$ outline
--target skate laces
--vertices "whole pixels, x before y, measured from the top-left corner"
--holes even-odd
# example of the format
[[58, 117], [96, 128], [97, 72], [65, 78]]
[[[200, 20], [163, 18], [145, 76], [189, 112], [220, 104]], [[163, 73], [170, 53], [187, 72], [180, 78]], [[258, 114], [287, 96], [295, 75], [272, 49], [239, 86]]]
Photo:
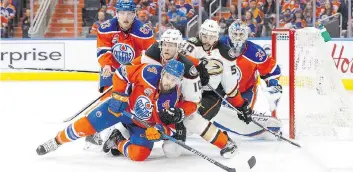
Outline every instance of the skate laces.
[[55, 139], [52, 139], [48, 141], [43, 144], [44, 149], [48, 152], [51, 151], [56, 150], [59, 146], [57, 142], [56, 143]]

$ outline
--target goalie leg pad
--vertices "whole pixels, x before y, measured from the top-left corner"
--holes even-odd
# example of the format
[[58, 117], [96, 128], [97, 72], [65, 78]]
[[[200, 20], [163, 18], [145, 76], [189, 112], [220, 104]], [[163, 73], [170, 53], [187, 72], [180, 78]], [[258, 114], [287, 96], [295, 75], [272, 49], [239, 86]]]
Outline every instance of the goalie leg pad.
[[[220, 111], [220, 115], [218, 115], [213, 119], [213, 123], [218, 127], [222, 129], [233, 133], [239, 135], [251, 137], [261, 139], [269, 140], [273, 140], [276, 138], [271, 134], [269, 134], [255, 124], [253, 123], [249, 123], [248, 125], [241, 121], [237, 116], [236, 112], [234, 112], [234, 110], [227, 108], [229, 107], [222, 106]], [[280, 128], [282, 127], [282, 122], [278, 119], [274, 118], [270, 116], [258, 115], [252, 115], [253, 120], [258, 122], [265, 127], [275, 132], [280, 132]]]

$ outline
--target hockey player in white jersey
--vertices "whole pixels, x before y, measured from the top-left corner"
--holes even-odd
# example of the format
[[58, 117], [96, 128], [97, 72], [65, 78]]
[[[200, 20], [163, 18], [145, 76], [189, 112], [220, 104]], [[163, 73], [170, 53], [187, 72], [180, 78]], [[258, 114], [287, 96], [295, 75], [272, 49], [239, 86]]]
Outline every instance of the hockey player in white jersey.
[[207, 70], [210, 76], [208, 85], [202, 87], [203, 91], [201, 105], [198, 111], [205, 119], [211, 119], [216, 116], [220, 109], [222, 100], [215, 91], [231, 100], [232, 105], [242, 112], [242, 114], [237, 114], [239, 119], [243, 121], [248, 125], [251, 121], [251, 117], [252, 111], [247, 101], [244, 101], [238, 91], [239, 87], [239, 82], [241, 78], [242, 74], [236, 63], [236, 58], [235, 54], [230, 47], [219, 43], [219, 36], [220, 28], [217, 22], [213, 20], [206, 20], [201, 26], [198, 37], [193, 37], [184, 42], [182, 48], [182, 53], [188, 55], [198, 58], [201, 63], [205, 64]]
[[[147, 49], [143, 55], [133, 60], [131, 64], [136, 65], [143, 63], [146, 63], [160, 65], [164, 65], [170, 60], [174, 59], [184, 64], [185, 68], [185, 72], [182, 80], [181, 87], [182, 99], [178, 101], [177, 108], [162, 107], [168, 109], [162, 113], [170, 113], [170, 114], [160, 116], [170, 116], [180, 109], [185, 116], [183, 123], [179, 123], [175, 125], [176, 134], [173, 136], [178, 140], [185, 141], [186, 135], [185, 127], [190, 132], [200, 135], [205, 141], [207, 141], [221, 149], [220, 154], [226, 158], [230, 158], [234, 156], [236, 152], [237, 146], [228, 136], [226, 132], [222, 132], [219, 128], [215, 127], [211, 122], [201, 116], [197, 111], [197, 106], [201, 100], [201, 83], [198, 71], [203, 72], [205, 70], [203, 65], [198, 65], [198, 60], [191, 57], [187, 57], [179, 53], [178, 50], [181, 46], [181, 42], [183, 41], [182, 35], [180, 31], [175, 29], [167, 29], [161, 36], [160, 42], [154, 43], [151, 47]], [[162, 146], [164, 152], [167, 157], [177, 157], [181, 155], [181, 147], [173, 142], [168, 140], [165, 140]], [[119, 135], [119, 131], [115, 130], [111, 135], [111, 136], [104, 145], [105, 152], [108, 152], [111, 144], [114, 140]], [[203, 82], [207, 82], [208, 78], [203, 77]], [[120, 132], [123, 132], [124, 128], [119, 128]], [[116, 152], [113, 147], [110, 152]]]
[[[258, 75], [264, 81], [262, 87], [264, 97], [266, 97], [271, 111], [275, 111], [280, 97], [282, 93], [282, 88], [278, 81], [281, 74], [281, 70], [276, 61], [271, 55], [266, 54], [262, 47], [248, 40], [249, 29], [247, 25], [242, 23], [239, 19], [230, 25], [228, 33], [229, 36], [221, 37], [220, 43], [232, 47], [233, 53], [236, 57], [236, 62], [242, 74], [239, 86], [239, 91], [243, 99], [248, 101], [251, 108], [253, 109], [256, 102], [257, 102], [258, 86]], [[253, 123], [246, 125], [244, 123], [238, 122], [231, 116], [232, 110], [225, 108], [221, 108], [222, 115], [219, 115], [213, 119], [215, 124], [223, 129], [233, 132], [233, 133], [265, 139], [276, 139], [273, 135], [265, 131]], [[275, 132], [279, 132], [282, 124], [279, 120], [268, 115], [253, 114], [252, 118], [264, 126]], [[267, 105], [265, 100], [261, 106]], [[261, 109], [263, 112], [265, 109]]]

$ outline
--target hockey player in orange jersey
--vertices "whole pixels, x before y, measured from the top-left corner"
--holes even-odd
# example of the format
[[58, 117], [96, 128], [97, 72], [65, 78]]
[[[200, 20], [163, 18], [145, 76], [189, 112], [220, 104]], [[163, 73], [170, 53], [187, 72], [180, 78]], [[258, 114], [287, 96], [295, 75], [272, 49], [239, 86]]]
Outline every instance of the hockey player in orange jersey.
[[[178, 52], [179, 49], [183, 40], [181, 32], [175, 29], [168, 29], [161, 35], [160, 42], [155, 43], [148, 49], [145, 52], [142, 56], [133, 60], [133, 65], [144, 63], [164, 65], [169, 61], [174, 59], [184, 64], [185, 68], [185, 71], [181, 85], [181, 98], [179, 101], [179, 107], [183, 109], [186, 118], [182, 123], [176, 124], [175, 128], [177, 132], [175, 136], [177, 140], [185, 141], [186, 137], [186, 129], [190, 132], [200, 135], [204, 140], [216, 146], [221, 149], [220, 154], [226, 158], [231, 158], [236, 154], [237, 145], [228, 136], [226, 132], [222, 132], [219, 128], [215, 127], [211, 122], [203, 118], [197, 111], [197, 106], [201, 100], [201, 83], [208, 83], [208, 76], [204, 76], [207, 70], [203, 64], [198, 65], [198, 60], [191, 57], [186, 57]], [[167, 157], [176, 157], [181, 155], [181, 147], [174, 143], [166, 139], [163, 144], [163, 151]], [[202, 77], [200, 82], [199, 72]], [[171, 109], [166, 112], [173, 112]], [[194, 65], [194, 62], [197, 66], [197, 69]], [[102, 149], [106, 149], [105, 145]], [[115, 150], [111, 150], [113, 154]], [[113, 133], [110, 135], [114, 135], [114, 131]]]
[[[136, 57], [141, 55], [142, 51], [146, 49], [156, 41], [153, 35], [153, 33], [149, 26], [144, 24], [136, 18], [136, 4], [131, 0], [119, 0], [116, 5], [117, 12], [117, 16], [101, 24], [98, 30], [97, 37], [97, 55], [98, 61], [102, 69], [100, 77], [99, 90], [101, 93], [112, 85], [112, 73], [122, 64], [128, 64]], [[99, 144], [103, 141], [98, 133], [94, 135], [86, 138], [87, 145], [84, 147], [88, 149], [90, 144]], [[107, 93], [101, 100], [111, 95], [111, 93]], [[120, 51], [120, 55], [116, 53]]]
[[[271, 111], [275, 110], [280, 97], [282, 93], [282, 88], [279, 82], [279, 78], [281, 74], [281, 70], [276, 61], [272, 56], [266, 54], [262, 47], [248, 40], [248, 27], [239, 21], [236, 21], [231, 24], [228, 30], [228, 36], [221, 38], [221, 43], [228, 46], [232, 47], [233, 52], [232, 53], [236, 55], [236, 62], [242, 74], [239, 89], [242, 98], [249, 103], [252, 110], [257, 99], [257, 94], [258, 74], [260, 78], [266, 82], [267, 86], [265, 89]], [[230, 130], [238, 134], [249, 136], [255, 136], [263, 138], [269, 137], [274, 138], [266, 132], [253, 124], [243, 127], [237, 127], [237, 131], [233, 131], [235, 127], [224, 127], [224, 125], [229, 126], [232, 121], [227, 118], [223, 118], [219, 117], [215, 120], [222, 129]], [[274, 131], [279, 131], [282, 123], [278, 120], [269, 116], [262, 116], [252, 115], [254, 120], [259, 120], [260, 123]], [[234, 99], [228, 99], [231, 104]], [[236, 124], [233, 120], [233, 126]], [[225, 102], [224, 106], [228, 106]]]
[[[116, 6], [117, 12], [117, 16], [101, 24], [98, 30], [97, 39], [97, 55], [98, 61], [102, 69], [100, 80], [100, 92], [103, 92], [103, 89], [111, 86], [112, 82], [111, 78], [112, 72], [120, 66], [120, 64], [126, 64], [131, 62], [133, 58], [141, 55], [142, 51], [146, 49], [156, 41], [154, 37], [153, 38], [153, 33], [149, 26], [144, 24], [136, 18], [136, 4], [131, 0], [119, 0]], [[115, 58], [114, 54], [114, 49], [122, 47], [118, 43], [124, 43], [128, 45], [132, 50], [135, 56], [130, 56], [124, 60]]]
[[[55, 138], [51, 139], [38, 147], [36, 151], [38, 155], [43, 155], [55, 150], [62, 144], [76, 140], [82, 137], [91, 135], [120, 122], [124, 124], [129, 131], [130, 136], [129, 141], [125, 139], [120, 132], [115, 132], [113, 145], [124, 155], [130, 159], [136, 161], [144, 161], [149, 155], [153, 147], [155, 141], [162, 139], [159, 130], [171, 135], [171, 133], [167, 125], [175, 124], [184, 120], [184, 110], [178, 107], [178, 101], [180, 94], [180, 85], [182, 77], [184, 73], [184, 64], [175, 60], [170, 60], [163, 66], [146, 64], [122, 66], [118, 68], [113, 77], [113, 92], [111, 98], [107, 98], [98, 106], [89, 112], [88, 116], [80, 118], [63, 130], [58, 133]], [[132, 119], [121, 114], [124, 111], [128, 112], [147, 122], [154, 127], [146, 128], [142, 127], [139, 123], [135, 123]], [[172, 114], [167, 112], [167, 110], [173, 110]]]

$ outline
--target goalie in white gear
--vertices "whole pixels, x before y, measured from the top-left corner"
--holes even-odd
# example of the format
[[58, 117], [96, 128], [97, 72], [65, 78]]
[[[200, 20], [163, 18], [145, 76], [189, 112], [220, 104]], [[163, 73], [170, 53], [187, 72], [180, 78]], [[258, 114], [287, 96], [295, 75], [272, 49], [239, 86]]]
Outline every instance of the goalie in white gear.
[[[160, 65], [164, 65], [170, 60], [174, 59], [184, 64], [185, 70], [182, 81], [181, 86], [182, 99], [177, 104], [176, 108], [162, 107], [167, 109], [164, 113], [174, 113], [177, 109], [181, 109], [185, 115], [184, 121], [175, 125], [175, 129], [176, 131], [174, 137], [178, 140], [185, 141], [186, 137], [186, 129], [201, 136], [202, 138], [221, 149], [221, 155], [226, 158], [230, 158], [234, 156], [237, 148], [236, 144], [224, 133], [218, 128], [214, 126], [211, 122], [201, 117], [197, 112], [197, 106], [201, 100], [201, 83], [198, 71], [194, 64], [199, 61], [191, 57], [187, 57], [179, 53], [178, 50], [180, 47], [183, 40], [182, 35], [179, 30], [173, 29], [167, 29], [161, 36], [159, 43], [154, 43], [151, 47], [147, 49], [143, 55], [133, 60], [131, 64], [135, 65], [145, 63]], [[180, 156], [183, 148], [171, 141], [165, 140], [162, 146], [164, 152], [166, 156], [171, 158]], [[107, 143], [104, 145], [112, 145]], [[113, 137], [109, 140], [115, 139]], [[114, 133], [110, 134], [114, 136]], [[111, 151], [113, 154], [114, 150]]]
[[[236, 57], [235, 61], [239, 68], [242, 75], [240, 80], [239, 89], [242, 99], [241, 101], [249, 102], [250, 107], [253, 109], [257, 96], [258, 88], [258, 74], [260, 78], [265, 81], [266, 87], [263, 89], [269, 103], [270, 110], [275, 111], [278, 102], [282, 93], [282, 88], [278, 81], [281, 74], [280, 68], [277, 64], [275, 59], [271, 55], [267, 55], [262, 47], [248, 40], [249, 28], [239, 20], [238, 20], [231, 24], [228, 30], [228, 36], [221, 38], [220, 42], [224, 45], [232, 47], [232, 52]], [[228, 114], [235, 113], [231, 110], [226, 108], [222, 108], [222, 114], [214, 118], [214, 123], [219, 127], [237, 134], [248, 136], [253, 136], [268, 139], [274, 139], [274, 136], [266, 132], [254, 124], [246, 125], [243, 123], [235, 121], [233, 117]], [[282, 123], [278, 119], [263, 115], [256, 115], [252, 115], [253, 119], [272, 130], [279, 133]], [[231, 103], [236, 103], [231, 99], [227, 99]], [[228, 107], [226, 103], [223, 103], [224, 107]]]

